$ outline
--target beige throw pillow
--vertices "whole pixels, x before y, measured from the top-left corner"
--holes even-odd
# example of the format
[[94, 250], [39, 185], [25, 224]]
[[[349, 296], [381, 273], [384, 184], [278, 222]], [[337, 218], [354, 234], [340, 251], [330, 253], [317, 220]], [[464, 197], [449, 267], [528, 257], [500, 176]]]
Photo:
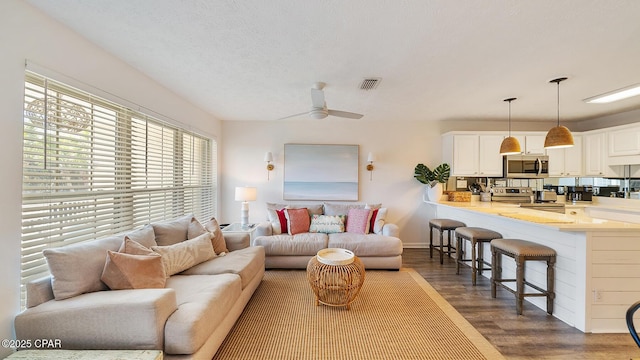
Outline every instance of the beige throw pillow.
[[223, 235], [218, 223], [215, 217], [212, 217], [209, 222], [204, 225], [207, 231], [209, 231], [212, 235], [211, 240], [214, 250], [216, 254], [227, 253], [229, 251], [226, 245], [226, 242]]
[[102, 275], [101, 280], [112, 290], [155, 288], [164, 288], [166, 280], [165, 272], [161, 256], [155, 253], [148, 255], [138, 255], [109, 251], [106, 265]]
[[165, 272], [162, 261], [162, 257], [148, 248], [137, 242], [132, 240], [127, 236], [123, 242], [118, 252], [108, 251], [105, 265], [102, 273], [101, 280], [112, 290], [151, 288], [164, 288], [166, 280]]
[[176, 219], [152, 224], [155, 235], [155, 240], [158, 246], [164, 246], [171, 245], [187, 240], [188, 227], [193, 216], [193, 213]]
[[108, 251], [117, 251], [121, 245], [124, 237], [121, 234], [108, 237], [93, 241], [89, 241], [62, 247], [46, 249], [43, 252], [48, 264], [52, 279], [52, 289], [56, 300], [61, 300], [85, 293], [106, 290], [106, 286], [101, 280], [101, 275], [103, 271]]
[[211, 244], [211, 234], [207, 232], [193, 239], [184, 241], [179, 243], [167, 246], [153, 246], [151, 249], [161, 255], [165, 271], [167, 277], [185, 270], [198, 264], [213, 258], [216, 256], [213, 248]]

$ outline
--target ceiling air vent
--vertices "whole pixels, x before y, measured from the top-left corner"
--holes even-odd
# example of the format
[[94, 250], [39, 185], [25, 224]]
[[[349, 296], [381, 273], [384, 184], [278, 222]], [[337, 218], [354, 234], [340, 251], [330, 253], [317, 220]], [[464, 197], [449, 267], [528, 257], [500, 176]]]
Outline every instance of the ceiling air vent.
[[360, 89], [363, 90], [372, 90], [376, 88], [381, 80], [381, 78], [365, 78], [360, 85]]

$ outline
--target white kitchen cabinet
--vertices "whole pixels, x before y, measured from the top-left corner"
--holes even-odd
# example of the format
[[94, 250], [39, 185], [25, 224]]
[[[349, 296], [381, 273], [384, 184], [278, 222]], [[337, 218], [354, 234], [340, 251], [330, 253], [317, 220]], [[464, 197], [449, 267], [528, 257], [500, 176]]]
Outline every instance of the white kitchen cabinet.
[[574, 146], [569, 148], [551, 149], [546, 150], [549, 157], [549, 176], [554, 177], [574, 177], [583, 175], [582, 140], [582, 136], [574, 134]]
[[604, 132], [596, 132], [592, 133], [583, 133], [584, 176], [590, 176], [599, 177], [618, 176], [608, 163], [607, 140], [607, 134]]
[[481, 135], [473, 134], [445, 134], [443, 137], [443, 152], [444, 162], [450, 163], [452, 176], [491, 177], [502, 177], [502, 157], [499, 153], [500, 146], [504, 136], [496, 134]]
[[607, 133], [608, 147], [608, 166], [625, 165], [635, 165], [640, 164], [640, 127], [637, 123], [632, 125], [625, 125], [608, 129]]
[[546, 134], [544, 135], [526, 135], [524, 145], [522, 142], [521, 145], [523, 148], [524, 153], [528, 155], [532, 155], [536, 154], [537, 155], [542, 154], [542, 155], [546, 154], [546, 149], [545, 151], [544, 145]]
[[631, 127], [629, 128], [625, 128], [609, 131], [609, 151], [608, 155], [612, 157], [634, 155], [640, 154], [640, 127]]

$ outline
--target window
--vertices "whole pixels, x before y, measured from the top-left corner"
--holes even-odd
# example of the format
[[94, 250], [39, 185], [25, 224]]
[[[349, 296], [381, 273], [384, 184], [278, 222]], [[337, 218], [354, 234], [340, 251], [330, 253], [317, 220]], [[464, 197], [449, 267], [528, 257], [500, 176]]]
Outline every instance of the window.
[[21, 281], [24, 305], [24, 285], [32, 279], [48, 275], [48, 268], [41, 250], [94, 239], [127, 231], [149, 223], [192, 213], [204, 220], [214, 215], [216, 207], [215, 188], [216, 184], [215, 165], [216, 141], [197, 134], [33, 73], [27, 72], [25, 81], [24, 114]]

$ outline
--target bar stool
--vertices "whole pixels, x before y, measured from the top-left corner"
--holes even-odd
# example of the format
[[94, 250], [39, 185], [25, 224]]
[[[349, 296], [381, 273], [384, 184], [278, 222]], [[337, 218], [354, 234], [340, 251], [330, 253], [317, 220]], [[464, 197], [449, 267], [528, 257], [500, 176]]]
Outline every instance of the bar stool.
[[[430, 239], [429, 249], [431, 259], [433, 256], [433, 230], [434, 228], [439, 231], [440, 245], [439, 243], [440, 259], [440, 264], [443, 264], [444, 253], [450, 254], [455, 253], [455, 248], [452, 244], [452, 231], [455, 231], [456, 228], [466, 226], [466, 224], [462, 222], [450, 219], [433, 219], [429, 221]], [[446, 252], [444, 249], [444, 232], [447, 232], [447, 239]]]
[[[475, 287], [477, 278], [477, 274], [482, 274], [483, 270], [491, 270], [491, 267], [485, 267], [485, 265], [491, 265], [490, 263], [485, 261], [483, 255], [483, 244], [495, 239], [503, 238], [500, 233], [488, 229], [477, 227], [460, 227], [455, 230], [457, 253], [456, 274], [459, 274], [461, 264], [465, 262], [471, 262], [472, 272], [472, 283]], [[463, 242], [465, 240], [470, 241], [471, 245], [471, 259], [464, 259]], [[477, 248], [477, 257], [476, 254], [476, 246]]]
[[[532, 242], [518, 239], [495, 239], [491, 241], [492, 259], [491, 294], [492, 298], [496, 298], [496, 286], [499, 284], [507, 290], [516, 295], [516, 306], [517, 314], [521, 315], [523, 311], [523, 301], [525, 296], [545, 296], [547, 299], [547, 312], [550, 316], [553, 312], [553, 304], [555, 296], [554, 287], [554, 266], [556, 259], [556, 252], [552, 248]], [[525, 263], [530, 260], [541, 261], [546, 261], [547, 265], [547, 290], [543, 289], [526, 281], [524, 277], [525, 271]], [[501, 254], [513, 258], [516, 262], [516, 279], [502, 279], [502, 258]], [[516, 291], [508, 287], [503, 282], [513, 282], [516, 281]], [[525, 293], [525, 285], [526, 285], [538, 291], [538, 293]]]

